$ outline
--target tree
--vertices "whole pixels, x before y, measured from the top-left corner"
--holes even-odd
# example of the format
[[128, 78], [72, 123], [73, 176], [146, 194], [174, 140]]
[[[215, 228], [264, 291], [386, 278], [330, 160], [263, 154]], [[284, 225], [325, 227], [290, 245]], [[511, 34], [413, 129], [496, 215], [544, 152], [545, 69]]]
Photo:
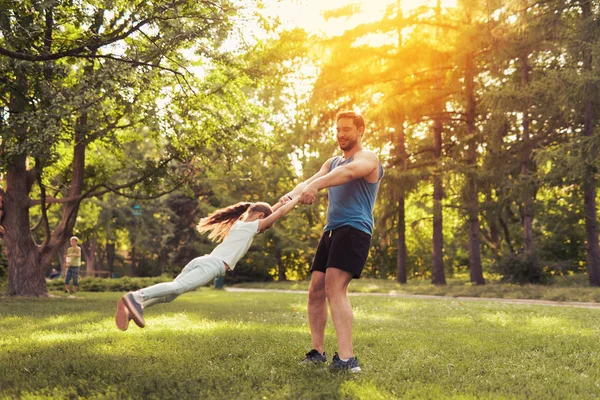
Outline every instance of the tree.
[[[544, 173], [545, 180], [551, 184], [568, 188], [572, 185], [580, 190], [583, 202], [582, 218], [585, 235], [587, 268], [590, 286], [600, 286], [600, 259], [598, 241], [597, 205], [598, 135], [596, 122], [598, 110], [598, 59], [595, 55], [600, 43], [600, 32], [598, 28], [599, 7], [593, 2], [583, 0], [564, 4], [558, 2], [552, 6], [558, 10], [562, 27], [560, 41], [562, 45], [561, 54], [565, 60], [556, 67], [551, 84], [546, 90], [560, 94], [556, 100], [562, 106], [556, 110], [564, 124], [558, 132], [561, 141], [549, 145], [536, 155], [536, 160], [543, 165], [551, 165]], [[579, 132], [574, 136], [573, 131]]]
[[[598, 15], [593, 14], [592, 4], [591, 0], [580, 0], [581, 12], [581, 40], [583, 45], [581, 50], [582, 72], [589, 80], [583, 84], [584, 99], [583, 104], [583, 123], [582, 136], [586, 139], [593, 138], [595, 127], [595, 112], [598, 95], [597, 85], [594, 85], [594, 69], [593, 48], [599, 44], [597, 22]], [[584, 155], [585, 164], [584, 173], [582, 178], [584, 195], [587, 254], [589, 281], [592, 286], [600, 286], [600, 251], [598, 243], [598, 226], [596, 204], [597, 187], [596, 180], [597, 167], [589, 161], [588, 148]], [[588, 35], [588, 29], [593, 30]]]
[[[122, 1], [112, 2], [109, 9], [90, 1], [67, 3], [56, 1], [41, 2], [31, 0], [20, 2], [4, 1], [0, 10], [0, 63], [3, 74], [0, 78], [2, 165], [6, 174], [5, 225], [5, 244], [9, 262], [9, 295], [46, 295], [43, 272], [71, 234], [82, 200], [108, 193], [151, 198], [178, 187], [186, 176], [180, 167], [187, 168], [192, 152], [232, 142], [232, 138], [252, 128], [252, 116], [257, 114], [257, 108], [246, 107], [242, 87], [250, 83], [246, 73], [247, 62], [219, 50], [232, 28], [231, 18], [237, 10], [227, 1], [201, 2], [182, 0], [167, 0], [138, 4]], [[30, 231], [30, 208], [40, 204], [45, 235], [41, 244], [34, 243]], [[127, 146], [144, 137], [153, 142], [154, 152], [139, 160], [127, 158]], [[91, 152], [100, 152], [117, 160], [118, 169], [105, 168], [100, 159], [92, 170], [86, 163]], [[61, 219], [54, 227], [50, 226], [46, 210], [49, 203], [61, 204]], [[187, 69], [192, 64], [183, 51], [187, 49], [190, 54], [197, 54], [196, 66], [204, 71], [204, 79], [194, 77]], [[47, 196], [52, 181], [60, 181], [55, 197]], [[39, 200], [29, 199], [37, 182]], [[70, 166], [65, 165], [61, 157], [71, 159]]]

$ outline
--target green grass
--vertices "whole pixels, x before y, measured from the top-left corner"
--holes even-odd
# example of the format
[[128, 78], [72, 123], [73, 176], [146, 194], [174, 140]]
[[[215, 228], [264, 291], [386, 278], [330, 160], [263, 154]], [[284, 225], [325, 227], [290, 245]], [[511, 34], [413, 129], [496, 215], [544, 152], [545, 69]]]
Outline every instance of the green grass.
[[[120, 398], [310, 399], [598, 399], [600, 392], [600, 310], [437, 299], [429, 300], [388, 297], [356, 296], [351, 299], [355, 314], [355, 350], [364, 371], [359, 374], [333, 374], [323, 368], [299, 366], [297, 362], [310, 346], [306, 314], [306, 295], [293, 293], [236, 293], [204, 289], [182, 296], [169, 305], [159, 305], [146, 311], [147, 328], [140, 329], [133, 325], [124, 333], [115, 328], [112, 316], [119, 293], [80, 293], [74, 300], [61, 294], [46, 299], [0, 298], [0, 398]], [[336, 348], [334, 331], [329, 321], [325, 348], [331, 355]]]
[[[353, 280], [349, 287], [349, 292], [415, 294], [460, 297], [502, 298], [515, 299], [532, 299], [577, 302], [600, 302], [600, 288], [589, 287], [587, 275], [580, 274], [573, 276], [556, 277], [552, 285], [519, 285], [499, 283], [497, 277], [487, 277], [487, 285], [472, 285], [468, 280], [468, 276], [463, 276], [447, 279], [447, 285], [443, 286], [432, 285], [430, 279], [412, 279], [406, 285], [401, 285], [392, 280], [372, 279], [365, 279]], [[238, 284], [233, 286], [243, 288], [257, 288], [291, 290], [308, 290], [309, 281], [286, 281], [284, 282], [272, 282], [262, 283], [258, 282]]]

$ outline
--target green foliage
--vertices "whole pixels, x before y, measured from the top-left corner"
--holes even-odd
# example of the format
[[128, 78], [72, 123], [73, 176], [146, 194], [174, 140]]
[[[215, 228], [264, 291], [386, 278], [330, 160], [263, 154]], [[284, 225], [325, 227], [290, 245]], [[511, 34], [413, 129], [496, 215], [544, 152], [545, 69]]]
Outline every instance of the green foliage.
[[[115, 278], [96, 278], [90, 277], [80, 278], [78, 290], [85, 292], [126, 292], [133, 291], [159, 283], [172, 281], [173, 277], [164, 275], [156, 277], [148, 278], [123, 277]], [[64, 279], [58, 278], [47, 282], [48, 291], [64, 291]]]
[[552, 278], [549, 272], [544, 267], [543, 262], [539, 259], [539, 255], [533, 252], [525, 252], [504, 254], [493, 268], [494, 271], [502, 275], [502, 282], [517, 284], [524, 284], [528, 283], [539, 284], [543, 284], [550, 283]]
[[[471, 176], [478, 192], [483, 264], [486, 271], [506, 271], [506, 281], [528, 282], [587, 269], [581, 177], [586, 170], [598, 171], [599, 127], [588, 137], [581, 137], [585, 101], [592, 98], [593, 114], [598, 112], [599, 53], [598, 4], [592, 3], [537, 2], [523, 12], [523, 1], [463, 1], [450, 8], [419, 7], [405, 14], [398, 7], [404, 3], [390, 4], [381, 20], [352, 27], [338, 37], [317, 39], [298, 29], [283, 32], [277, 22], [251, 12], [254, 2], [153, 1], [140, 4], [124, 1], [41, 2], [0, 2], [0, 47], [36, 58], [74, 48], [81, 53], [33, 62], [6, 56], [0, 57], [0, 173], [19, 155], [27, 156], [48, 196], [65, 199], [72, 183], [73, 146], [79, 136], [87, 148], [82, 192], [98, 196], [80, 203], [74, 233], [97, 245], [97, 268], [106, 269], [110, 245], [117, 248], [116, 272], [144, 276], [178, 273], [189, 260], [210, 251], [215, 245], [195, 232], [195, 223], [212, 211], [239, 201], [275, 201], [300, 181], [314, 174], [327, 158], [338, 152], [331, 130], [333, 116], [341, 108], [361, 108], [367, 116], [366, 146], [379, 154], [386, 170], [374, 211], [376, 225], [365, 277], [395, 276], [400, 197], [406, 201], [406, 238], [408, 277], [431, 276], [431, 177], [437, 172], [444, 174], [443, 255], [447, 275], [467, 271], [468, 257], [464, 187]], [[327, 199], [323, 195], [313, 207], [300, 207], [256, 241], [229, 281], [278, 280], [280, 267], [288, 279], [304, 279], [323, 225]], [[533, 199], [536, 261], [515, 253], [523, 246], [524, 197]], [[474, 67], [475, 132], [467, 133], [465, 74], [469, 60]], [[39, 206], [30, 213], [34, 241], [39, 244], [47, 239]], [[434, 161], [432, 121], [443, 121], [442, 154]], [[341, 20], [369, 7], [366, 3], [324, 12], [330, 18]], [[111, 46], [106, 43], [115, 33], [127, 30], [143, 19], [147, 25]], [[56, 203], [48, 208], [49, 227], [60, 226], [64, 210]], [[244, 28], [247, 19], [258, 24], [267, 39], [250, 38]], [[23, 109], [7, 111], [11, 105], [21, 89]], [[137, 202], [144, 209], [142, 218], [131, 217], [131, 206]], [[464, 162], [473, 145], [477, 150], [475, 166]], [[36, 183], [27, 197], [39, 199], [43, 191]], [[582, 4], [591, 4], [591, 16], [582, 21]], [[46, 35], [50, 6], [52, 10], [51, 44]], [[525, 143], [523, 114], [527, 115], [530, 142]], [[308, 65], [319, 69], [316, 79], [304, 70]], [[592, 56], [590, 68], [582, 66], [585, 53]], [[385, 42], [381, 46], [369, 40], [376, 36]], [[226, 45], [232, 41], [240, 45], [235, 50]]]
[[[73, 299], [58, 297], [47, 299], [2, 299], [0, 306], [3, 350], [0, 354], [0, 398], [149, 398], [172, 399], [190, 398], [313, 399], [394, 399], [403, 398], [426, 399], [535, 399], [558, 398], [596, 399], [600, 374], [597, 340], [600, 322], [597, 310], [568, 307], [555, 307], [447, 300], [401, 299], [385, 296], [358, 296], [351, 298], [354, 311], [354, 348], [363, 370], [358, 375], [333, 374], [321, 367], [313, 368], [299, 365], [298, 361], [310, 348], [305, 294], [275, 293], [232, 293], [208, 289], [180, 296], [176, 301], [148, 309], [145, 314], [147, 327], [142, 330], [131, 324], [127, 332], [118, 331], [114, 324], [114, 309], [120, 293], [84, 293]], [[325, 344], [329, 359], [337, 347], [334, 331], [329, 320]]]

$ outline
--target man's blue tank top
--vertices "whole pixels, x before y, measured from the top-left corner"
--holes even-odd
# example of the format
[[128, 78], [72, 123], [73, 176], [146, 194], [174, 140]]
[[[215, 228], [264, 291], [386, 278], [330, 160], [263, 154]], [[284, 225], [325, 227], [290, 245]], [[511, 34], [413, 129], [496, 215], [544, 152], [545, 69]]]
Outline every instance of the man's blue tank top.
[[[327, 223], [324, 229], [326, 231], [334, 230], [342, 226], [349, 225], [372, 236], [374, 223], [373, 216], [373, 210], [379, 186], [384, 173], [382, 165], [379, 163], [379, 180], [375, 183], [369, 183], [363, 178], [353, 180], [342, 185], [329, 187], [329, 201], [327, 215]], [[346, 160], [339, 156], [332, 161], [330, 171], [339, 166], [345, 165], [353, 161], [354, 155]]]

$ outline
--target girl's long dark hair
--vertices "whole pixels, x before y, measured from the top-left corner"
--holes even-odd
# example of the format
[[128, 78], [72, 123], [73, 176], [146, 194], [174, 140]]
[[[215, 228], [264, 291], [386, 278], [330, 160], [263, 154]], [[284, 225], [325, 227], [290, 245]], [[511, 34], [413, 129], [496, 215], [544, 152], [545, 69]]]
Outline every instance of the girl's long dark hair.
[[201, 233], [211, 231], [208, 237], [211, 240], [219, 242], [223, 240], [228, 235], [231, 228], [234, 224], [245, 212], [249, 211], [263, 212], [266, 217], [273, 213], [269, 204], [265, 203], [257, 203], [241, 202], [215, 211], [205, 218], [202, 218], [197, 226], [197, 230]]

